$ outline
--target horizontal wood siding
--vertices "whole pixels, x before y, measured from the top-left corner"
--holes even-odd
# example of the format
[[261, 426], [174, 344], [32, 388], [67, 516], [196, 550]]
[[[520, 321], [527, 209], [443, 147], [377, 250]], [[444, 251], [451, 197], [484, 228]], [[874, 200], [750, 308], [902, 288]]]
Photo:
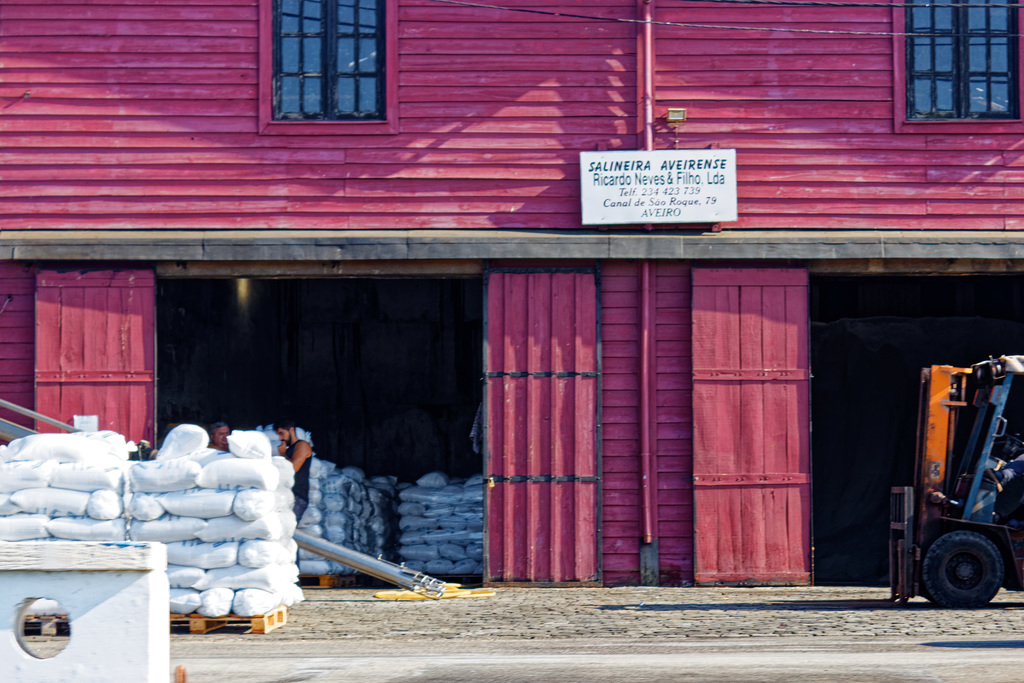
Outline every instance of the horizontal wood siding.
[[[0, 220], [7, 229], [256, 229], [579, 228], [578, 151], [635, 147], [635, 27], [630, 24], [404, 0], [399, 3], [398, 134], [258, 135], [258, 2], [270, 0], [57, 1], [3, 0], [0, 11]], [[541, 5], [532, 0], [518, 0], [510, 6], [569, 14], [634, 17], [633, 7], [610, 2], [599, 6], [577, 0]]]
[[[609, 261], [602, 266], [603, 439], [602, 448], [603, 482], [603, 554], [605, 585], [634, 585], [640, 581], [641, 499], [640, 422], [640, 262]], [[690, 278], [688, 265], [683, 262], [652, 263], [654, 269], [656, 401], [657, 475], [656, 518], [659, 558], [659, 580], [662, 585], [681, 585], [693, 580], [692, 427], [690, 388]]]
[[[8, 261], [0, 261], [0, 398], [34, 410], [34, 348], [35, 271], [33, 267]], [[0, 409], [0, 417], [28, 427], [32, 427], [33, 421], [7, 409]]]
[[[259, 135], [259, 3], [270, 0], [103, 0], [3, 0], [0, 10], [0, 218], [7, 229], [200, 229], [579, 228], [578, 152], [637, 148], [636, 30], [633, 0], [510, 1], [497, 8], [440, 5], [430, 0], [398, 0], [397, 134]], [[659, 3], [655, 10], [657, 148], [737, 148], [739, 220], [727, 227], [741, 229], [1019, 229], [1024, 226], [1024, 164], [1017, 146], [1024, 124], [991, 124], [967, 131], [958, 124], [895, 127], [893, 93], [904, 87], [894, 63], [894, 13], [889, 7], [752, 6]], [[686, 107], [688, 120], [674, 132], [663, 124], [666, 107]]]
[[656, 18], [661, 21], [737, 28], [700, 28], [662, 25], [657, 28], [657, 97], [660, 113], [667, 107], [686, 107], [688, 115], [677, 136], [661, 124], [658, 147], [704, 148], [710, 145], [737, 149], [739, 220], [729, 228], [1001, 230], [1020, 228], [1024, 217], [1024, 180], [1016, 150], [1024, 126], [994, 126], [982, 136], [957, 124], [894, 130], [894, 92], [904, 88], [901, 75], [894, 75], [894, 42], [889, 33], [902, 31], [890, 7], [759, 6], [659, 3]]
[[694, 554], [692, 390], [691, 319], [691, 281], [689, 265], [685, 262], [658, 262], [654, 273], [655, 307], [656, 422], [657, 456], [657, 510], [659, 545], [659, 572], [661, 585], [685, 585], [693, 582]]
[[602, 395], [602, 498], [604, 583], [609, 586], [636, 585], [640, 578], [641, 500], [639, 442], [639, 320], [639, 265], [635, 262], [609, 261], [602, 264], [601, 293], [601, 341], [603, 374]]

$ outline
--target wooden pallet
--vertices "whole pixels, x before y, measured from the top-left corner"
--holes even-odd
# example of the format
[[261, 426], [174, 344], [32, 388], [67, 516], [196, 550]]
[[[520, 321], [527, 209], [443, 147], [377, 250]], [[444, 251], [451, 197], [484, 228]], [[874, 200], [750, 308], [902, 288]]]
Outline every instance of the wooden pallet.
[[226, 626], [249, 626], [252, 634], [265, 634], [287, 623], [287, 607], [283, 605], [265, 614], [248, 617], [244, 617], [236, 615], [227, 615], [220, 617], [205, 617], [201, 615], [193, 614], [188, 615], [170, 614], [170, 621], [171, 625], [188, 623], [190, 633], [204, 634]]
[[67, 616], [34, 616], [25, 618], [23, 625], [23, 635], [47, 636], [51, 637], [68, 635], [70, 631], [70, 625]]
[[310, 575], [300, 575], [300, 585], [304, 588], [330, 588], [351, 587], [356, 585], [356, 575], [337, 575], [333, 574], [321, 575]]

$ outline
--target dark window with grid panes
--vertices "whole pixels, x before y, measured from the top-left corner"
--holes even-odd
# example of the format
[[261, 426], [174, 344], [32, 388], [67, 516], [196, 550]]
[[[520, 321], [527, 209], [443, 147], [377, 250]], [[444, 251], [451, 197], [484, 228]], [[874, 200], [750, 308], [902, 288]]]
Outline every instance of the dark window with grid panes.
[[279, 120], [379, 120], [385, 118], [384, 91], [384, 0], [274, 0], [274, 119]]
[[993, 120], [1018, 118], [1018, 53], [1016, 0], [966, 0], [962, 2], [936, 3], [932, 0], [909, 0], [906, 12], [907, 119], [912, 120]]

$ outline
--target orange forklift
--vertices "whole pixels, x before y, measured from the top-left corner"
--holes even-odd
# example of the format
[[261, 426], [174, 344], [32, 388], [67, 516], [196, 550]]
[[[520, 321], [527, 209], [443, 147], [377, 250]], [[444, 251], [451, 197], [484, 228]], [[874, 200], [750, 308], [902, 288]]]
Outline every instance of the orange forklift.
[[1024, 440], [1010, 431], [1024, 427], [1024, 377], [1019, 378], [1021, 398], [1011, 401], [1011, 388], [1017, 375], [1024, 375], [1024, 356], [1004, 356], [965, 368], [937, 365], [921, 370], [919, 411], [914, 486], [892, 487], [889, 549], [891, 597], [899, 605], [918, 595], [946, 608], [975, 608], [985, 606], [1001, 588], [1024, 590], [1024, 505], [1024, 476], [1007, 476], [1006, 472], [1024, 472]]

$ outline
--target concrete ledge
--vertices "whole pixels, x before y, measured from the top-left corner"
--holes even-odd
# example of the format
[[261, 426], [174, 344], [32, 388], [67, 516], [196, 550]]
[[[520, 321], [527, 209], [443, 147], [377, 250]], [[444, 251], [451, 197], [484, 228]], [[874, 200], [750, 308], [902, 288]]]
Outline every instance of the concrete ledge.
[[1024, 259], [1024, 231], [750, 231], [728, 230], [720, 232], [671, 231], [432, 230], [324, 231], [23, 231], [0, 231], [0, 260], [97, 260], [187, 262], [218, 261], [259, 261], [266, 262], [317, 261], [539, 259], [762, 259], [837, 260], [870, 259]]
[[0, 542], [0, 573], [5, 572], [143, 572], [166, 569], [166, 546], [160, 544], [101, 542], [60, 541], [35, 543], [15, 542]]

